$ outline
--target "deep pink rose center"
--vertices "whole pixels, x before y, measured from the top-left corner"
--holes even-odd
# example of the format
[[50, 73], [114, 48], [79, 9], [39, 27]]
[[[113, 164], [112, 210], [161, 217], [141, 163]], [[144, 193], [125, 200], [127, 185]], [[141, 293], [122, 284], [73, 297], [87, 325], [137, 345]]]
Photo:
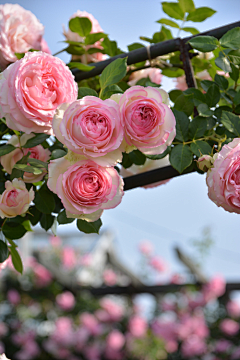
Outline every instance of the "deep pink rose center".
[[6, 200], [6, 205], [10, 207], [16, 207], [18, 205], [17, 196], [18, 198], [18, 193], [16, 189], [14, 190], [12, 190], [8, 192]]

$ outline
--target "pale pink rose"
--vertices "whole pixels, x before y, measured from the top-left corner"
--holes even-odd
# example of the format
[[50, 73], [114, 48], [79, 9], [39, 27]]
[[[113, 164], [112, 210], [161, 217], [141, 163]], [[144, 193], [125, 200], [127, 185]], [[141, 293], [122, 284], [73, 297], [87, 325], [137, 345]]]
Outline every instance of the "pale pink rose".
[[65, 247], [63, 250], [62, 255], [62, 262], [64, 267], [68, 269], [71, 269], [76, 266], [77, 261], [76, 256], [74, 249], [69, 247]]
[[18, 305], [20, 303], [21, 299], [21, 297], [18, 291], [14, 289], [10, 289], [7, 294], [8, 301], [13, 305]]
[[3, 71], [6, 68], [8, 64], [17, 61], [16, 53], [26, 53], [29, 49], [42, 50], [42, 37], [44, 33], [44, 27], [39, 21], [34, 14], [17, 4], [5, 4], [0, 6], [0, 66]]
[[28, 134], [32, 132], [52, 134], [52, 121], [56, 108], [61, 104], [65, 102], [71, 102], [77, 99], [77, 85], [71, 72], [62, 60], [43, 52], [29, 52], [21, 59], [12, 64], [1, 74], [0, 85], [0, 116], [6, 118], [7, 125], [10, 129], [22, 131]]
[[117, 281], [117, 275], [113, 270], [109, 269], [108, 269], [103, 272], [103, 278], [106, 285], [111, 286], [115, 285]]
[[44, 287], [48, 285], [52, 280], [52, 277], [50, 272], [43, 266], [41, 264], [35, 263], [35, 264], [32, 269], [35, 276], [35, 281], [37, 286], [40, 287]]
[[68, 291], [63, 292], [65, 293], [59, 294], [57, 295], [56, 300], [57, 305], [63, 310], [65, 311], [69, 311], [73, 309], [75, 305], [75, 299], [74, 295], [70, 292]]
[[0, 355], [0, 360], [11, 360], [7, 358], [5, 354], [1, 354], [3, 355]]
[[232, 300], [228, 302], [226, 306], [227, 311], [230, 316], [236, 318], [240, 317], [240, 306], [239, 302]]
[[240, 213], [240, 185], [239, 187], [240, 179], [240, 139], [236, 137], [233, 141], [223, 146], [220, 152], [214, 155], [214, 163], [212, 168], [208, 171], [206, 180], [208, 187], [208, 196], [217, 206], [222, 207], [227, 211], [232, 212]]
[[[55, 341], [57, 344], [57, 350], [59, 349], [59, 345], [61, 345], [61, 347], [68, 347], [73, 345], [75, 341], [73, 326], [72, 319], [71, 319], [67, 317], [58, 317], [55, 323], [55, 328], [54, 332], [51, 337], [51, 339]], [[54, 345], [52, 344], [50, 343], [50, 345]]]
[[115, 350], [120, 350], [123, 346], [125, 342], [125, 338], [123, 334], [117, 330], [112, 330], [107, 337], [106, 342], [107, 347], [108, 347]]
[[[64, 104], [58, 108], [53, 119], [53, 130], [57, 138], [69, 149], [75, 153], [91, 158], [96, 162], [102, 161], [101, 165], [112, 166], [121, 161], [122, 157], [122, 153], [119, 149], [123, 139], [123, 128], [120, 115], [119, 105], [114, 101], [110, 99], [102, 100], [93, 96], [87, 96], [70, 104]], [[97, 159], [100, 157], [105, 157], [102, 159]]]
[[186, 357], [199, 356], [204, 354], [207, 350], [207, 346], [204, 340], [195, 335], [192, 335], [186, 339], [182, 344], [181, 349], [182, 354]]
[[203, 296], [206, 302], [211, 301], [209, 300], [215, 299], [221, 296], [225, 293], [226, 289], [226, 284], [225, 279], [220, 275], [216, 275], [218, 276], [213, 277], [208, 283], [203, 286], [202, 291]]
[[[162, 159], [156, 160], [152, 160], [147, 158], [144, 164], [145, 165], [137, 165], [133, 164], [133, 165], [126, 169], [122, 167], [121, 166], [120, 173], [123, 177], [127, 177], [141, 173], [164, 167], [170, 165], [169, 158], [168, 154], [167, 156]], [[150, 188], [154, 188], [161, 185], [168, 183], [170, 180], [168, 179], [166, 180], [160, 181], [155, 183], [143, 186], [143, 188], [147, 189]]]
[[146, 333], [148, 327], [147, 323], [145, 319], [139, 316], [135, 315], [130, 318], [128, 326], [129, 327], [129, 331], [133, 337], [138, 338], [139, 338], [143, 337]]
[[46, 53], [51, 54], [51, 50], [50, 50], [46, 41], [43, 37], [41, 43], [41, 50]]
[[22, 215], [26, 213], [29, 207], [35, 196], [34, 192], [32, 188], [28, 191], [24, 182], [15, 178], [12, 182], [8, 181], [5, 182], [5, 186], [6, 190], [0, 195], [0, 218], [12, 218], [18, 215]]
[[151, 258], [149, 262], [150, 266], [156, 270], [156, 271], [161, 272], [166, 271], [167, 268], [166, 263], [159, 257], [155, 256]]
[[101, 327], [97, 319], [94, 315], [93, 315], [89, 313], [85, 312], [81, 314], [80, 319], [81, 324], [86, 328], [91, 335], [99, 335], [101, 332]]
[[108, 168], [102, 167], [90, 160], [82, 160], [72, 165], [66, 158], [62, 158], [50, 161], [49, 172], [48, 187], [59, 196], [66, 210], [67, 217], [80, 218], [91, 222], [99, 219], [104, 209], [108, 209], [116, 207], [121, 201], [123, 194], [123, 182], [117, 171], [112, 167]]
[[128, 85], [132, 86], [136, 85], [136, 84], [140, 79], [149, 77], [151, 81], [157, 84], [161, 84], [162, 78], [161, 70], [157, 68], [153, 68], [151, 67], [149, 68], [136, 71], [135, 71], [131, 74], [129, 78]]
[[168, 94], [163, 90], [151, 87], [133, 86], [127, 90], [119, 98], [120, 111], [123, 121], [125, 133], [124, 137], [126, 142], [126, 147], [134, 147], [146, 154], [151, 155], [163, 153], [172, 142], [176, 133], [176, 123], [174, 115], [168, 106]]
[[151, 242], [149, 241], [144, 241], [139, 244], [139, 249], [142, 254], [147, 256], [151, 255], [151, 254], [153, 250], [153, 246]]
[[194, 334], [199, 338], [206, 338], [209, 334], [209, 330], [206, 324], [205, 319], [202, 313], [191, 316], [188, 314], [185, 315], [181, 318], [180, 323], [177, 328], [178, 335], [181, 340], [186, 340], [189, 336]]
[[[86, 17], [91, 21], [92, 25], [91, 33], [96, 33], [103, 32], [103, 30], [96, 19], [95, 19], [93, 15], [85, 11], [76, 10], [78, 11], [69, 18], [71, 19], [77, 17]], [[100, 52], [99, 53], [82, 55], [83, 56], [76, 55], [72, 55], [72, 60], [76, 61], [80, 61], [83, 63], [98, 62], [103, 60], [107, 57]], [[63, 33], [67, 40], [79, 42], [83, 42], [83, 39], [79, 34], [75, 33], [68, 29], [66, 32], [65, 27]], [[90, 48], [95, 47], [93, 48], [103, 49], [103, 48], [100, 41], [98, 41], [92, 45], [87, 45], [86, 47], [87, 51]]]
[[239, 332], [240, 326], [237, 322], [231, 319], [224, 319], [220, 324], [220, 330], [225, 334], [230, 336], [234, 336], [235, 335]]
[[[176, 84], [176, 88], [182, 91], [184, 91], [188, 89], [188, 86], [186, 82], [186, 78], [185, 75], [183, 75], [173, 80]], [[200, 81], [207, 80], [212, 81], [212, 79], [207, 70], [204, 70], [196, 74], [196, 78], [200, 80]]]
[[[106, 316], [104, 320], [107, 322], [109, 321], [112, 322], [119, 322], [122, 318], [124, 314], [124, 308], [120, 305], [112, 301], [111, 299], [107, 298], [103, 298], [100, 302], [100, 304], [103, 310], [107, 312], [108, 316], [109, 317]], [[103, 314], [98, 312], [97, 313], [100, 317], [96, 316], [100, 319]]]
[[[33, 158], [41, 161], [46, 162], [49, 160], [51, 153], [48, 149], [44, 149], [42, 145], [38, 145], [32, 148], [24, 148], [20, 149], [20, 143], [22, 147], [29, 140], [36, 135], [32, 134], [23, 134], [20, 138], [20, 142], [18, 137], [15, 135], [12, 136], [7, 143], [17, 147], [17, 149], [8, 154], [0, 157], [0, 161], [3, 167], [9, 175], [11, 174], [14, 166], [22, 157], [26, 155], [30, 152], [29, 158]], [[44, 169], [42, 173], [38, 175], [34, 175], [33, 173], [24, 172], [23, 179], [25, 183], [32, 183], [37, 182], [43, 179], [47, 172], [48, 171]]]

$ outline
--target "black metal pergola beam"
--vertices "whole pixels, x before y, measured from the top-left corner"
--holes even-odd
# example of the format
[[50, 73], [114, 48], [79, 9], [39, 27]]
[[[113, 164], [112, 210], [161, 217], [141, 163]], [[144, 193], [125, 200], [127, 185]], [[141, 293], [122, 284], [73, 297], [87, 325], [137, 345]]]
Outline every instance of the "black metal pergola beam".
[[[183, 38], [183, 39], [178, 38], [154, 44], [148, 47], [151, 59], [153, 59], [159, 56], [163, 55], [180, 50], [180, 41], [184, 43], [188, 42], [191, 38], [198, 36], [213, 36], [217, 38], [221, 38], [225, 33], [233, 28], [240, 26], [240, 21], [233, 23], [220, 27], [192, 36]], [[72, 72], [75, 77], [75, 81], [79, 81], [93, 77], [100, 74], [104, 69], [108, 65], [113, 61], [118, 58], [122, 58], [127, 57], [127, 64], [130, 65], [135, 64], [135, 63], [148, 60], [149, 58], [147, 47], [142, 47], [144, 48], [137, 49], [130, 52], [123, 53], [110, 58], [101, 62], [89, 64], [96, 67], [94, 69], [88, 72], [84, 72], [77, 69], [72, 69]], [[190, 44], [187, 48], [191, 49]]]

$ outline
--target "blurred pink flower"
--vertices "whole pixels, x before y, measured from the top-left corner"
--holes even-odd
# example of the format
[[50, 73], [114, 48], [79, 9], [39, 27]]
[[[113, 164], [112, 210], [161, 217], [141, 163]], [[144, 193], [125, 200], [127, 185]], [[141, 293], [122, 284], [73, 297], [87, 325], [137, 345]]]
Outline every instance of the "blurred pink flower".
[[153, 246], [151, 242], [146, 240], [146, 241], [141, 242], [139, 245], [139, 249], [142, 254], [147, 256], [151, 255], [151, 254], [153, 250]]
[[80, 315], [80, 321], [82, 325], [83, 326], [88, 330], [91, 335], [95, 335], [95, 336], [100, 334], [101, 332], [101, 327], [97, 319], [94, 315], [93, 315], [89, 313], [85, 312]]
[[226, 306], [227, 311], [229, 315], [230, 316], [236, 318], [240, 317], [240, 304], [236, 301], [232, 300], [228, 302]]
[[72, 269], [75, 265], [76, 266], [77, 261], [75, 252], [73, 248], [69, 247], [65, 247], [62, 252], [62, 258], [63, 266], [68, 269]]
[[181, 350], [183, 356], [188, 357], [199, 356], [204, 354], [207, 350], [207, 346], [204, 340], [195, 335], [191, 335], [182, 343]]
[[140, 79], [149, 77], [151, 81], [157, 84], [161, 84], [162, 78], [161, 70], [157, 68], [153, 68], [151, 67], [149, 68], [144, 69], [136, 71], [135, 71], [131, 74], [129, 78], [128, 85], [132, 86], [136, 85], [136, 84]]
[[106, 311], [109, 317], [108, 316], [108, 321], [113, 322], [117, 322], [121, 320], [124, 314], [124, 308], [120, 305], [112, 301], [111, 299], [107, 298], [103, 298], [102, 300], [101, 298], [100, 304], [102, 308], [102, 309]]
[[35, 280], [36, 284], [38, 287], [42, 287], [46, 286], [52, 281], [52, 277], [50, 272], [43, 266], [40, 264], [36, 263], [34, 267], [32, 269], [35, 276]]
[[69, 311], [73, 309], [75, 305], [75, 298], [73, 294], [71, 292], [67, 291], [65, 292], [57, 295], [56, 300], [57, 305], [63, 310], [65, 311]]
[[59, 238], [61, 237], [55, 236], [50, 236], [50, 243], [52, 247], [60, 247], [62, 243], [61, 239]]
[[133, 337], [138, 338], [139, 338], [143, 337], [146, 333], [148, 326], [148, 325], [145, 319], [139, 316], [135, 315], [136, 316], [131, 317], [129, 321], [128, 328], [129, 326], [129, 331]]
[[108, 269], [103, 272], [103, 278], [106, 285], [111, 286], [115, 285], [117, 281], [117, 275], [112, 269]]
[[21, 299], [21, 297], [18, 291], [14, 289], [10, 289], [7, 294], [8, 301], [13, 305], [18, 305], [20, 303]]
[[107, 337], [106, 342], [107, 347], [108, 347], [114, 350], [120, 350], [123, 346], [125, 342], [125, 338], [123, 334], [117, 330], [112, 330]]
[[149, 264], [157, 271], [161, 272], [165, 271], [167, 267], [163, 260], [159, 257], [155, 256], [150, 259]]
[[203, 286], [202, 293], [206, 302], [211, 301], [209, 300], [215, 299], [221, 296], [225, 293], [226, 289], [226, 283], [224, 279], [221, 275], [217, 275], [209, 282]]
[[215, 345], [215, 352], [224, 353], [228, 351], [232, 346], [233, 344], [229, 340], [223, 339], [221, 339], [217, 341]]
[[224, 319], [220, 324], [220, 329], [223, 333], [227, 335], [232, 336], [236, 335], [239, 331], [240, 327], [238, 323], [235, 321], [231, 319]]

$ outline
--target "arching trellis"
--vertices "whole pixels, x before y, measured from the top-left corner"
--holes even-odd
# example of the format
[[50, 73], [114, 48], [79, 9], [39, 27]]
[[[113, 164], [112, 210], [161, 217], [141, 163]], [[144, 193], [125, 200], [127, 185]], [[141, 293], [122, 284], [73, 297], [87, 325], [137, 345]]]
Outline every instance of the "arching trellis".
[[[239, 21], [192, 36], [183, 38], [178, 38], [162, 42], [143, 48], [137, 49], [127, 53], [120, 54], [98, 63], [90, 64], [96, 67], [90, 71], [84, 72], [74, 68], [72, 71], [76, 81], [79, 81], [93, 77], [102, 73], [105, 67], [118, 58], [122, 58], [127, 57], [127, 64], [130, 65], [151, 59], [177, 51], [181, 51], [181, 56], [183, 63], [183, 69], [185, 73], [188, 87], [196, 87], [196, 85], [190, 59], [192, 54], [188, 53], [190, 49], [192, 49], [191, 45], [187, 43], [191, 38], [198, 36], [213, 36], [219, 40], [227, 31], [240, 26], [240, 21]], [[184, 172], [180, 175], [171, 165], [166, 167], [160, 168], [139, 174], [130, 176], [124, 179], [124, 189], [125, 191], [157, 182], [169, 179], [178, 176], [197, 171], [193, 169]]]

